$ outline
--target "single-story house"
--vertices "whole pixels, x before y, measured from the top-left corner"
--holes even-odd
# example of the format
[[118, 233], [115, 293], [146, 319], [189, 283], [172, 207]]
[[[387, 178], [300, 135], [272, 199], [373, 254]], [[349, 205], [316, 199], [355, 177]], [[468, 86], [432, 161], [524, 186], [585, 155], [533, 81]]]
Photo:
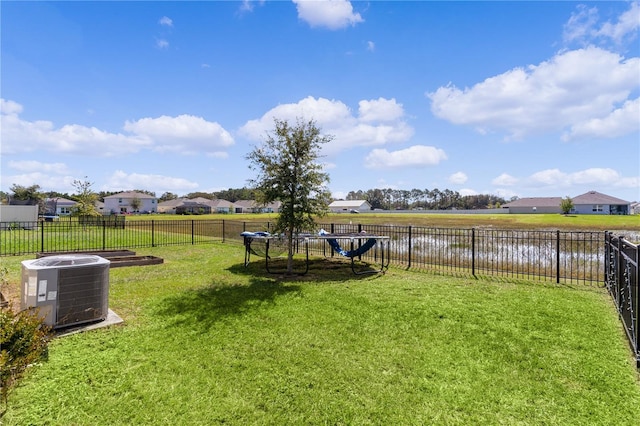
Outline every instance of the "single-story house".
[[640, 202], [632, 202], [630, 205], [630, 214], [640, 214]]
[[254, 200], [238, 200], [233, 203], [234, 207], [235, 213], [255, 213], [258, 211], [257, 204]]
[[212, 212], [225, 214], [228, 213], [232, 213], [234, 210], [234, 204], [226, 200], [220, 199], [214, 199], [216, 200], [211, 200], [209, 204], [212, 208]]
[[[148, 194], [134, 191], [128, 191], [104, 197], [104, 209], [106, 214], [124, 214], [142, 212], [156, 213], [158, 210], [157, 198]], [[137, 203], [136, 202], [140, 205], [136, 208], [131, 205]]]
[[279, 212], [282, 203], [278, 201], [273, 202], [266, 205], [260, 205], [254, 200], [239, 200], [233, 203], [234, 207], [236, 213], [274, 213]]
[[[590, 191], [586, 193], [572, 198], [573, 208], [569, 213], [573, 214], [630, 214], [631, 210], [630, 203], [626, 201], [594, 191]], [[502, 208], [509, 209], [509, 213], [562, 213], [560, 205], [562, 201], [563, 197], [528, 197], [519, 199], [503, 205]]]
[[164, 201], [158, 203], [158, 213], [175, 214], [177, 206], [181, 205], [186, 199], [184, 197], [175, 199]]
[[51, 216], [68, 216], [72, 214], [73, 208], [77, 203], [76, 201], [67, 199], [62, 197], [56, 197], [54, 198], [49, 198], [45, 199], [45, 203], [44, 214]]
[[539, 214], [546, 213], [562, 213], [561, 206], [562, 197], [525, 197], [502, 205], [502, 208], [508, 209], [510, 214], [535, 213]]
[[175, 208], [177, 214], [211, 214], [211, 206], [206, 203], [202, 202], [194, 201], [190, 200], [186, 200]]
[[[218, 199], [213, 200], [202, 197], [197, 197], [192, 199], [184, 198], [179, 198], [158, 203], [158, 212], [169, 214], [183, 213], [190, 210], [184, 208], [190, 204], [188, 203], [197, 203], [203, 205], [206, 212], [206, 214], [213, 213], [232, 213], [234, 210], [234, 204], [226, 200]], [[189, 211], [193, 213], [197, 213], [199, 210]], [[192, 204], [190, 208], [194, 208]]]
[[335, 213], [352, 212], [364, 212], [371, 211], [371, 206], [369, 202], [365, 200], [339, 200], [337, 201], [333, 201], [329, 206], [330, 211]]
[[572, 198], [574, 207], [571, 212], [578, 214], [597, 214], [626, 215], [630, 214], [630, 202], [595, 191], [590, 191], [586, 193]]

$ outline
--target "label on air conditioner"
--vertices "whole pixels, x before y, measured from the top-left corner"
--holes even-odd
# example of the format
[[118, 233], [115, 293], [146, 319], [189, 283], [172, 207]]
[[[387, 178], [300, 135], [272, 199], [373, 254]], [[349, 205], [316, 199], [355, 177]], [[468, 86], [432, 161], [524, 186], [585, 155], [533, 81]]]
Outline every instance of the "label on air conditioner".
[[57, 295], [57, 291], [49, 291], [47, 295], [47, 300], [56, 300]]
[[42, 302], [46, 301], [47, 285], [47, 280], [41, 280], [40, 279], [38, 288], [39, 288], [37, 299], [38, 302]]
[[30, 276], [28, 282], [28, 286], [27, 293], [29, 297], [35, 297], [37, 290], [37, 281], [35, 276]]

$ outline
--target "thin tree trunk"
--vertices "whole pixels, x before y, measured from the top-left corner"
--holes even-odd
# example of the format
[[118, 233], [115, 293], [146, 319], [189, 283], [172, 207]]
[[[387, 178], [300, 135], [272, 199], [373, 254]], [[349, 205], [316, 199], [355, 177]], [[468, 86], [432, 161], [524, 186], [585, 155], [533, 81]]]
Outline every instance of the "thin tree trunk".
[[294, 252], [293, 241], [293, 231], [289, 230], [287, 238], [288, 238], [288, 245], [287, 243], [288, 248], [287, 269], [287, 275], [292, 275], [293, 273], [293, 256]]

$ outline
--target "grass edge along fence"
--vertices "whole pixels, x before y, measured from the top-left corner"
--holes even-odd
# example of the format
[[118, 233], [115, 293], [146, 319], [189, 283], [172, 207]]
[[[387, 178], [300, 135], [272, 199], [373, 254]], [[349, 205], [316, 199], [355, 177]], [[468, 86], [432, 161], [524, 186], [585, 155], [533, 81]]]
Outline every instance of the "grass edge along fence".
[[[416, 226], [375, 225], [322, 223], [317, 226], [331, 233], [364, 233], [362, 239], [358, 238], [353, 242], [357, 245], [366, 242], [366, 233], [390, 236], [390, 249], [387, 255], [392, 265], [401, 268], [465, 274], [476, 276], [500, 276], [520, 279], [553, 280], [557, 283], [603, 284], [605, 271], [604, 232], [587, 231], [503, 230], [491, 228], [435, 228]], [[273, 226], [270, 222], [251, 222], [220, 219], [216, 220], [159, 220], [129, 221], [114, 227], [110, 222], [81, 223], [73, 221], [12, 223], [0, 228], [0, 256], [29, 254], [41, 252], [52, 252], [131, 249], [175, 245], [200, 244], [216, 242], [242, 242], [241, 231], [271, 230]], [[310, 245], [310, 254], [328, 257], [336, 256], [324, 241], [312, 241]], [[381, 253], [377, 247], [361, 256], [360, 260], [377, 261]]]
[[627, 335], [632, 350], [636, 359], [636, 366], [640, 369], [640, 292], [638, 268], [640, 261], [640, 253], [639, 246], [628, 241], [623, 236], [616, 236], [609, 232], [605, 232], [605, 284], [613, 300]]

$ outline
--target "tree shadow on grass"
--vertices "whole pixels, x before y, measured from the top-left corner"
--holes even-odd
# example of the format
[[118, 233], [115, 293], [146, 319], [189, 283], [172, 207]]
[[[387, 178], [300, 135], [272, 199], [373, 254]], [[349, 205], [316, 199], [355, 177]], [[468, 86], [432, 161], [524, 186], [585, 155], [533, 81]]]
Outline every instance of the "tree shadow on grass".
[[340, 258], [319, 258], [309, 258], [308, 271], [304, 259], [294, 259], [293, 275], [286, 275], [286, 258], [279, 258], [269, 261], [269, 268], [268, 272], [264, 259], [253, 261], [246, 266], [242, 264], [234, 265], [227, 269], [235, 274], [271, 279], [277, 282], [340, 282], [378, 278], [384, 275], [379, 273], [380, 265], [372, 263], [356, 261], [353, 269], [360, 274], [354, 274], [349, 260]]
[[167, 319], [171, 326], [182, 328], [186, 326], [197, 327], [207, 330], [220, 321], [228, 317], [241, 316], [254, 309], [265, 304], [273, 304], [278, 297], [294, 292], [300, 292], [300, 286], [289, 284], [285, 285], [263, 278], [250, 279], [249, 285], [243, 284], [219, 284], [212, 282], [208, 287], [187, 290], [166, 298], [161, 301], [156, 309], [156, 314]]
[[[284, 275], [285, 264], [277, 262], [273, 264], [273, 271], [282, 271], [283, 273], [271, 274], [267, 272], [263, 261], [250, 262], [246, 268], [243, 263], [231, 266], [227, 270], [233, 274], [249, 276], [249, 284], [230, 284], [225, 281], [219, 283], [214, 277], [209, 285], [203, 288], [189, 289], [163, 299], [156, 307], [155, 314], [167, 320], [169, 326], [178, 328], [196, 327], [206, 331], [225, 318], [241, 316], [266, 304], [274, 304], [277, 298], [302, 291], [298, 283], [309, 282], [341, 282], [377, 278], [380, 274], [358, 275], [353, 274], [349, 263], [324, 259], [310, 259], [308, 274], [302, 275]], [[302, 271], [306, 268], [304, 261], [296, 260], [295, 271]], [[363, 263], [357, 265], [360, 270], [367, 270], [367, 264]]]

